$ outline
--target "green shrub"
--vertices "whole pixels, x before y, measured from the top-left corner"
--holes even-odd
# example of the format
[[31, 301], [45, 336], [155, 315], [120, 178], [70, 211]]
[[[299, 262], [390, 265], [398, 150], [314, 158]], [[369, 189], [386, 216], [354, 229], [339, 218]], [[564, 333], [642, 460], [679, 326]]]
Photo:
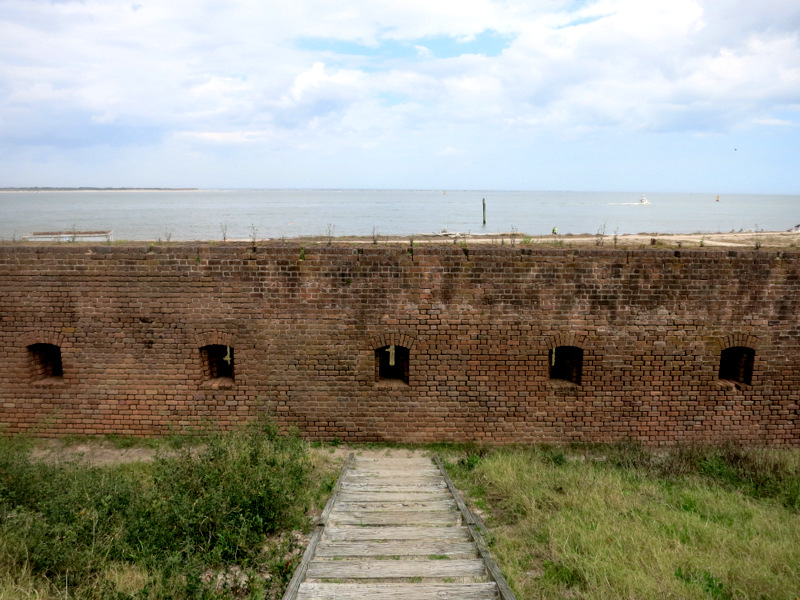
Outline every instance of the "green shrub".
[[202, 450], [184, 449], [177, 458], [169, 455], [159, 456], [154, 465], [151, 488], [147, 492], [148, 502], [138, 514], [132, 516], [132, 524], [127, 533], [128, 544], [143, 555], [156, 556], [167, 554], [192, 555], [207, 555], [214, 561], [238, 561], [250, 558], [265, 535], [298, 524], [305, 510], [306, 490], [310, 465], [303, 442], [297, 436], [281, 436], [273, 425], [260, 422], [229, 433], [213, 435]]
[[119, 543], [124, 526], [124, 520], [138, 487], [132, 477], [124, 471], [112, 472], [106, 469], [85, 466], [73, 461], [52, 464], [30, 459], [29, 447], [12, 442], [0, 444], [0, 533], [4, 540], [4, 553], [12, 562], [27, 563], [33, 572], [49, 577], [69, 571], [77, 578], [93, 573], [105, 560], [121, 556], [123, 549]]
[[[150, 579], [137, 593], [136, 598], [183, 598], [206, 597], [201, 578], [209, 569], [227, 565], [260, 570], [262, 560], [271, 568], [272, 556], [286, 548], [265, 549], [265, 536], [302, 523], [310, 494], [308, 483], [311, 465], [304, 443], [296, 436], [282, 436], [271, 422], [259, 422], [231, 432], [212, 435], [200, 446], [160, 454], [151, 465], [95, 467], [77, 461], [45, 462], [31, 458], [31, 445], [20, 438], [0, 438], [0, 568], [12, 578], [14, 573], [29, 573], [53, 588], [69, 586], [71, 598], [132, 598], [113, 589], [102, 578], [112, 565], [140, 565]], [[262, 585], [264, 579], [250, 579], [252, 586]], [[292, 566], [284, 560], [279, 566], [285, 571]]]

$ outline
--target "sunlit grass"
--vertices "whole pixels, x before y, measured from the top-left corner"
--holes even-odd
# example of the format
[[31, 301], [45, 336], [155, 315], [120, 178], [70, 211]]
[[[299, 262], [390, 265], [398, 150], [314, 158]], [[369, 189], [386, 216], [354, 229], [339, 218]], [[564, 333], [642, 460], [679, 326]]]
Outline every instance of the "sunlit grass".
[[626, 461], [627, 450], [556, 450], [545, 448], [492, 450], [482, 457], [453, 462], [450, 467], [459, 484], [468, 488], [480, 507], [488, 507], [488, 519], [494, 543], [492, 550], [520, 598], [782, 598], [793, 600], [800, 596], [800, 518], [792, 492], [799, 476], [800, 452], [771, 452], [769, 460], [780, 461], [785, 466], [767, 498], [758, 497], [750, 485], [733, 483], [703, 467], [727, 454], [715, 451], [704, 457], [697, 453], [694, 471], [680, 456], [676, 468], [672, 458], [645, 453]]

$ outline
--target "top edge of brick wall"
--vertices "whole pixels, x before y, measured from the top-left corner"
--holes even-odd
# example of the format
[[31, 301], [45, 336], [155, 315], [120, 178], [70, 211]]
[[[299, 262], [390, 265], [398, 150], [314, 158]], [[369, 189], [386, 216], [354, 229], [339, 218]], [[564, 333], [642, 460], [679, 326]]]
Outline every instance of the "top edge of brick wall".
[[573, 247], [567, 248], [540, 247], [521, 245], [507, 246], [485, 245], [480, 243], [462, 245], [437, 243], [415, 242], [413, 248], [407, 244], [358, 245], [341, 242], [329, 245], [322, 243], [304, 244], [300, 242], [270, 242], [258, 242], [254, 253], [252, 243], [177, 242], [166, 244], [143, 243], [115, 244], [0, 245], [0, 255], [98, 256], [126, 254], [134, 256], [188, 254], [195, 255], [230, 255], [239, 257], [281, 255], [303, 251], [307, 260], [316, 256], [394, 256], [403, 255], [457, 257], [467, 259], [483, 256], [507, 257], [528, 256], [581, 258], [604, 257], [635, 257], [678, 260], [695, 258], [718, 259], [722, 258], [775, 259], [800, 260], [800, 250], [768, 250], [717, 248], [674, 249], [652, 248], [630, 249]]

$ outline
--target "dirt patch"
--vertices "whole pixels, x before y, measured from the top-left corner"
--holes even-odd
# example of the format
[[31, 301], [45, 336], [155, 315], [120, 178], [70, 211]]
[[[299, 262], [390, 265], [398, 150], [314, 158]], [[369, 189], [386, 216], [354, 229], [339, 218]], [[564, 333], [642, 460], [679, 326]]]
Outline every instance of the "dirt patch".
[[409, 458], [424, 456], [431, 456], [430, 452], [421, 449], [393, 448], [375, 448], [352, 446], [344, 444], [335, 446], [323, 446], [312, 448], [312, 451], [318, 453], [329, 456], [335, 459], [343, 461], [352, 453], [357, 457], [368, 458], [388, 457]]
[[[78, 460], [97, 466], [111, 466], [128, 463], [152, 461], [159, 453], [163, 454], [178, 451], [141, 446], [121, 448], [103, 439], [72, 442], [55, 439], [43, 439], [36, 442], [31, 454], [34, 458], [47, 461]], [[400, 457], [428, 456], [427, 451], [415, 449], [381, 448], [366, 448], [344, 445], [311, 447], [311, 452], [341, 465], [351, 452], [360, 457], [371, 458], [391, 456]]]
[[76, 443], [66, 443], [60, 440], [40, 440], [32, 450], [32, 456], [37, 459], [48, 461], [74, 460], [83, 461], [96, 466], [110, 466], [129, 463], [153, 461], [158, 451], [156, 448], [142, 447], [119, 448], [104, 440], [93, 440]]

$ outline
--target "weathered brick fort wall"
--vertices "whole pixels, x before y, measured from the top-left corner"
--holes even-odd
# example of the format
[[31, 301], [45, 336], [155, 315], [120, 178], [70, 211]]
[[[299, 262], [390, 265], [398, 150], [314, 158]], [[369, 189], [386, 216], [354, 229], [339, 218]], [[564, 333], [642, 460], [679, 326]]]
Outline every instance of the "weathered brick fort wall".
[[[0, 247], [0, 423], [6, 432], [28, 431], [40, 435], [83, 434], [157, 435], [212, 423], [227, 427], [265, 412], [313, 439], [422, 441], [451, 440], [490, 442], [604, 442], [630, 438], [648, 444], [669, 444], [691, 440], [799, 446], [800, 436], [800, 252], [571, 249], [518, 246], [328, 246], [213, 244], [135, 246], [67, 244], [38, 247], [15, 245]], [[733, 348], [735, 363], [721, 366], [722, 354]]]

